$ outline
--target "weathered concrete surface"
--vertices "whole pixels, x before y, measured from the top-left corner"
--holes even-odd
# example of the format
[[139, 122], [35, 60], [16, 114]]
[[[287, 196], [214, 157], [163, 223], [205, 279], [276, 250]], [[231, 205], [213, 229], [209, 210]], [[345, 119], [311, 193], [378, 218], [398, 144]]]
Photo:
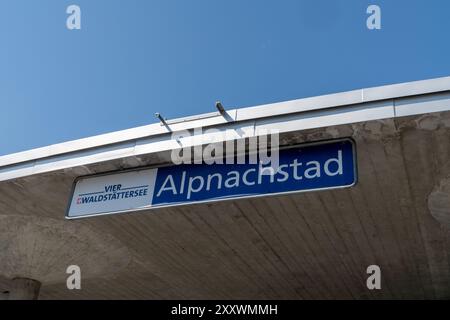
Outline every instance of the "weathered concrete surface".
[[433, 191], [430, 195], [428, 199], [428, 205], [432, 216], [444, 226], [450, 228], [450, 177], [446, 177], [440, 181], [437, 187]]
[[[282, 143], [296, 143], [342, 137], [353, 137], [357, 145], [359, 181], [354, 188], [152, 210], [152, 211], [71, 221], [63, 219], [73, 180], [77, 175], [154, 164], [155, 158], [140, 157], [132, 163], [120, 160], [18, 179], [0, 183], [0, 283], [0, 291], [10, 290], [10, 279], [19, 271], [42, 282], [40, 299], [150, 299], [154, 298], [209, 299], [309, 299], [450, 298], [450, 232], [448, 227], [434, 218], [429, 210], [430, 194], [442, 189], [442, 183], [450, 174], [450, 112], [420, 116], [311, 130], [281, 136]], [[82, 290], [66, 290], [65, 271], [69, 264], [79, 264], [82, 271]], [[369, 291], [366, 287], [366, 267], [372, 264], [380, 265], [382, 272], [382, 291]]]
[[76, 224], [60, 219], [53, 219], [48, 217], [12, 215], [0, 215], [0, 272], [2, 276], [11, 279], [22, 277], [38, 280], [47, 284], [63, 282], [68, 276], [66, 272], [67, 266], [74, 264], [79, 265], [83, 272], [83, 278], [97, 277], [101, 276], [105, 277], [112, 276], [127, 266], [131, 259], [127, 248], [111, 235], [105, 235], [100, 232], [94, 232], [87, 226]]

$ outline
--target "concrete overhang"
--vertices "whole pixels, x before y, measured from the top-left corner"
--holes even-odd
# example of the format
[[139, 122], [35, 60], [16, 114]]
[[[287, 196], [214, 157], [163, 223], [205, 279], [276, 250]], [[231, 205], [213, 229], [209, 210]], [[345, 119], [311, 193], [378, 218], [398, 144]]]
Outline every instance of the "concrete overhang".
[[165, 125], [159, 123], [95, 136], [8, 155], [0, 156], [0, 181], [4, 181], [27, 176], [121, 159], [127, 159], [133, 166], [147, 163], [141, 159], [150, 157], [153, 165], [156, 158], [161, 162], [169, 161], [168, 153], [172, 150], [180, 147], [179, 141], [173, 140], [173, 133], [186, 130], [195, 130], [200, 128], [204, 130], [215, 129], [220, 133], [210, 133], [196, 134], [197, 140], [187, 142], [183, 147], [204, 143], [204, 141], [217, 142], [225, 139], [221, 131], [233, 132], [227, 139], [236, 139], [253, 137], [264, 130], [277, 129], [283, 136], [302, 131], [377, 120], [398, 118], [415, 115], [445, 111], [449, 111], [450, 91], [450, 77], [434, 79], [358, 90], [259, 106], [230, 110], [223, 116], [218, 112], [171, 120]]
[[[168, 125], [156, 124], [97, 136], [0, 157], [0, 290], [9, 291], [11, 279], [18, 276], [42, 281], [41, 299], [112, 298], [248, 299], [283, 298], [289, 299], [396, 298], [450, 298], [450, 234], [448, 224], [448, 184], [450, 172], [450, 78], [442, 78], [354, 91], [249, 108], [229, 110], [225, 116], [215, 113], [168, 121]], [[63, 219], [73, 182], [78, 176], [170, 162], [170, 150], [180, 147], [172, 132], [200, 129], [217, 129], [216, 133], [202, 133], [193, 144], [223, 139], [222, 131], [233, 131], [232, 140], [255, 136], [263, 129], [279, 129], [282, 145], [349, 137], [356, 141], [359, 183], [353, 188], [168, 208], [153, 211], [69, 221]], [[67, 291], [65, 270], [70, 263], [80, 265], [84, 277], [82, 290]], [[382, 290], [369, 291], [366, 286], [366, 268], [373, 263], [382, 268]]]

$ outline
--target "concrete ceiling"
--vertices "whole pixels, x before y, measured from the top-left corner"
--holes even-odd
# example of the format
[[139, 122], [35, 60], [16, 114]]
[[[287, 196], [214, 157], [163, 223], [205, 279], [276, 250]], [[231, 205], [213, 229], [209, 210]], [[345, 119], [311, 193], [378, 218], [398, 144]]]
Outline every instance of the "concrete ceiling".
[[[282, 136], [282, 143], [297, 143], [350, 136], [356, 141], [359, 179], [357, 186], [346, 189], [177, 207], [70, 221], [63, 219], [73, 180], [79, 175], [153, 164], [162, 159], [141, 157], [132, 161], [121, 159], [0, 182], [0, 262], [0, 291], [7, 291], [14, 276], [31, 276], [43, 282], [39, 299], [247, 299], [450, 298], [450, 226], [435, 219], [428, 208], [429, 195], [440, 191], [450, 175], [450, 111], [423, 115], [307, 130]], [[82, 271], [82, 290], [68, 290], [65, 285], [66, 269], [69, 264], [78, 264]], [[382, 290], [369, 291], [366, 286], [366, 268], [373, 264], [380, 265], [382, 274]], [[442, 214], [442, 202], [433, 206]]]

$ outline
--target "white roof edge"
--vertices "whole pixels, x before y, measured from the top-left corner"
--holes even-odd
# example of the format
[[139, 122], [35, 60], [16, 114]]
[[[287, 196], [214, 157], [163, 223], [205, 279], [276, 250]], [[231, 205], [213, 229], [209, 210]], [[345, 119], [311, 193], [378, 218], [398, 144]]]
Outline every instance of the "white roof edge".
[[171, 120], [169, 125], [171, 130], [159, 123], [103, 134], [56, 144], [7, 155], [0, 156], [0, 168], [26, 162], [89, 149], [165, 134], [172, 132], [203, 127], [219, 126], [231, 123], [261, 119], [311, 111], [315, 110], [347, 106], [357, 104], [441, 92], [450, 91], [450, 77], [442, 77], [433, 79], [410, 82], [356, 90], [313, 97], [238, 109], [227, 110], [227, 116], [206, 114]]

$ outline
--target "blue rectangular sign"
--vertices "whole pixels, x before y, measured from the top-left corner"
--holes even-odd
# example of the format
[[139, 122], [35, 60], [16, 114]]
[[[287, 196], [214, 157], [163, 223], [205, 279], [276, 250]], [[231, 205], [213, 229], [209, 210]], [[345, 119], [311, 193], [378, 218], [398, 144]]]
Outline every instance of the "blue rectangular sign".
[[274, 169], [275, 174], [268, 174], [272, 167], [259, 164], [186, 164], [135, 170], [105, 175], [85, 177], [77, 179], [69, 206], [67, 217], [72, 218], [140, 210], [159, 207], [259, 196], [347, 187], [354, 185], [357, 181], [354, 142], [349, 139], [298, 146], [279, 150], [279, 167]]

